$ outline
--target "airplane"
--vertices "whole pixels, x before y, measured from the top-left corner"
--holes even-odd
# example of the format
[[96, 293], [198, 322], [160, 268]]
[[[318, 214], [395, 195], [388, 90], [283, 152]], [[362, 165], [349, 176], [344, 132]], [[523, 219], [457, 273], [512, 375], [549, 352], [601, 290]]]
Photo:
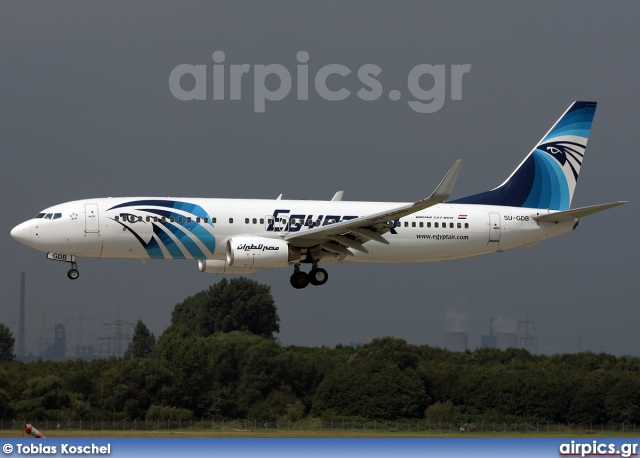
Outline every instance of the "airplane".
[[[12, 229], [11, 236], [19, 242], [47, 253], [45, 258], [70, 263], [68, 278], [78, 279], [77, 258], [195, 259], [201, 272], [224, 274], [252, 274], [260, 269], [293, 266], [290, 284], [299, 290], [310, 284], [318, 286], [327, 283], [328, 271], [318, 265], [343, 262], [416, 263], [452, 260], [534, 245], [543, 240], [573, 231], [581, 218], [626, 203], [621, 201], [574, 209], [570, 207], [597, 104], [578, 100], [570, 106], [508, 178], [495, 189], [448, 202], [462, 165], [458, 159], [429, 197], [410, 203], [342, 201], [342, 190], [329, 201], [283, 200], [281, 195], [276, 199], [236, 199], [151, 197], [99, 198], [73, 201], [49, 207]], [[304, 264], [312, 266], [307, 274], [300, 268]]]

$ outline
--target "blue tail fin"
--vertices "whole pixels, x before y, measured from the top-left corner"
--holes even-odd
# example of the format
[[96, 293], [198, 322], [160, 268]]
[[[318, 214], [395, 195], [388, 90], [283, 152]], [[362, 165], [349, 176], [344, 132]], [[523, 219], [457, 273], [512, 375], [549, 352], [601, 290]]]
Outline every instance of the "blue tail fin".
[[573, 103], [519, 166], [503, 184], [493, 190], [453, 201], [457, 203], [491, 205], [567, 210], [569, 209], [582, 163], [597, 104], [593, 102], [578, 101]]

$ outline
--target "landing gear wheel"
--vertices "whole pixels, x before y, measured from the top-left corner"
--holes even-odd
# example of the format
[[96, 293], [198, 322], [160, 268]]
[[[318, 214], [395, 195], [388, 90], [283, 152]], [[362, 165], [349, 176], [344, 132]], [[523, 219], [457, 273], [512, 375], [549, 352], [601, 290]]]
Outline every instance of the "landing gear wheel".
[[296, 271], [298, 272], [294, 272], [290, 278], [290, 282], [293, 287], [297, 289], [301, 289], [306, 287], [309, 283], [309, 278], [306, 273], [301, 271]]
[[326, 283], [328, 279], [328, 274], [326, 270], [321, 268], [315, 268], [310, 271], [308, 275], [309, 281], [312, 285], [318, 286], [322, 285]]
[[78, 278], [79, 276], [79, 272], [77, 269], [73, 268], [69, 270], [67, 274], [69, 279], [74, 280]]

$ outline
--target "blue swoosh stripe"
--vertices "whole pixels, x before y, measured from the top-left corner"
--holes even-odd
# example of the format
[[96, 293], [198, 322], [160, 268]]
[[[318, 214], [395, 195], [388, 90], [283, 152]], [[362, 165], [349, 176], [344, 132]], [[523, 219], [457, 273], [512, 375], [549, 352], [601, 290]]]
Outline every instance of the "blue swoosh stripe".
[[535, 161], [536, 173], [528, 198], [522, 205], [523, 207], [536, 208], [545, 208], [557, 210], [567, 210], [569, 207], [569, 189], [564, 173], [555, 159], [540, 150], [535, 150], [533, 156]]
[[[139, 208], [144, 206], [161, 207], [167, 209], [174, 209], [191, 214], [202, 219], [207, 218], [211, 220], [208, 214], [201, 206], [186, 202], [168, 200], [148, 199], [127, 202], [111, 207], [109, 211], [120, 208], [137, 207], [136, 210], [166, 217], [169, 221], [152, 223], [154, 237], [147, 244], [129, 226], [129, 229], [143, 246], [150, 258], [165, 258], [161, 246], [162, 244], [172, 257], [178, 259], [185, 259], [189, 257], [197, 259], [206, 259], [207, 257], [195, 241], [191, 238], [187, 232], [191, 232], [212, 254], [215, 250], [215, 237], [200, 224], [194, 221], [188, 222], [184, 215], [167, 210], [152, 208]], [[183, 248], [179, 246], [173, 238], [159, 226], [163, 226], [176, 237]], [[183, 223], [170, 223], [172, 216], [176, 222], [183, 217]]]

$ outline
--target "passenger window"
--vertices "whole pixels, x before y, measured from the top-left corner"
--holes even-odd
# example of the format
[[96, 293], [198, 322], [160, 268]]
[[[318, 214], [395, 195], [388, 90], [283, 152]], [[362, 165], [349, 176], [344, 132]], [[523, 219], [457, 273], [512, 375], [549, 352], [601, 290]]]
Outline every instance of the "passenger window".
[[431, 222], [427, 222], [427, 227], [430, 228], [431, 228]]
[[435, 228], [438, 228], [439, 227], [439, 223], [437, 222], [435, 222], [434, 225]]
[[[211, 219], [212, 224], [213, 223], [216, 223], [217, 221], [215, 217]], [[208, 221], [208, 218], [205, 218], [205, 223], [209, 222]]]
[[171, 217], [170, 218], [170, 222], [175, 222], [175, 218], [173, 216]]
[[154, 222], [158, 222], [158, 217], [156, 216], [154, 216], [153, 219]]
[[146, 222], [150, 222], [150, 216], [146, 216]]
[[274, 223], [274, 220], [271, 218], [268, 219], [268, 224], [271, 225]]
[[116, 214], [115, 219], [116, 222], [119, 221], [120, 217], [117, 215]]
[[454, 228], [454, 223], [450, 223], [449, 227], [452, 228]]
[[191, 217], [187, 217], [187, 223], [191, 223], [192, 222], [192, 218]]
[[233, 222], [233, 218], [229, 218], [229, 223], [232, 224]]
[[253, 224], [257, 224], [257, 219], [255, 218], [253, 218], [252, 221]]
[[416, 223], [414, 222], [412, 222], [412, 227], [416, 227]]
[[465, 223], [465, 228], [469, 228], [469, 223]]
[[179, 217], [178, 221], [179, 223], [183, 223], [183, 217]]
[[164, 215], [161, 219], [161, 222], [164, 223], [166, 222], [166, 218]]
[[142, 216], [138, 216], [137, 219], [138, 222], [142, 222], [143, 219]]
[[420, 228], [424, 227], [424, 223], [422, 222], [420, 222], [419, 225], [419, 227], [422, 227]]
[[457, 224], [457, 228], [461, 228], [461, 224], [459, 221]]
[[262, 218], [258, 221], [260, 221], [260, 224], [264, 224], [264, 218]]
[[196, 223], [200, 223], [201, 221], [200, 217], [196, 217]]

